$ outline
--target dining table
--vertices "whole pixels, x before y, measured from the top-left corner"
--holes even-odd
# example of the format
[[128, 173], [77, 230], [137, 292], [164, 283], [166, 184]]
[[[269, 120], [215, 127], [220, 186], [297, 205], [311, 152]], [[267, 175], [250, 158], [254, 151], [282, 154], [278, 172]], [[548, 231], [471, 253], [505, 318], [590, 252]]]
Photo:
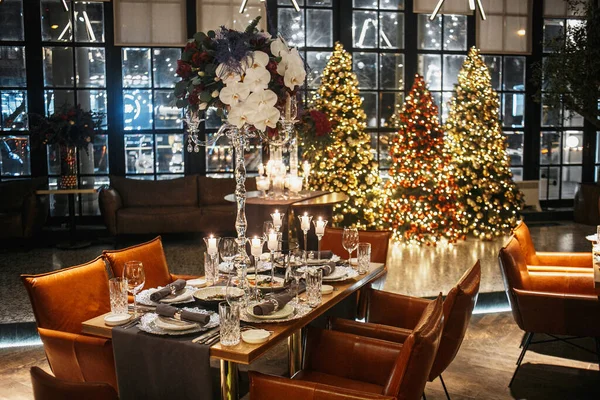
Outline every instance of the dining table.
[[[339, 282], [325, 282], [335, 288], [331, 294], [323, 294], [321, 303], [302, 317], [290, 321], [275, 323], [249, 323], [259, 329], [264, 329], [272, 332], [266, 342], [259, 344], [250, 344], [240, 340], [239, 344], [232, 346], [225, 346], [218, 342], [210, 346], [209, 353], [211, 359], [216, 359], [220, 361], [220, 397], [224, 400], [234, 400], [239, 399], [239, 366], [251, 364], [275, 346], [287, 341], [290, 376], [300, 370], [302, 365], [302, 330], [320, 317], [325, 316], [336, 306], [365, 286], [381, 282], [387, 271], [385, 265], [381, 263], [371, 263], [367, 273]], [[82, 323], [82, 333], [105, 338], [112, 338], [113, 328], [104, 324], [105, 313]], [[186, 339], [178, 338], [173, 341], [174, 345], [189, 346], [192, 340], [198, 335], [194, 334]], [[305, 301], [306, 293], [301, 293], [300, 300]], [[190, 366], [182, 365], [182, 369]]]

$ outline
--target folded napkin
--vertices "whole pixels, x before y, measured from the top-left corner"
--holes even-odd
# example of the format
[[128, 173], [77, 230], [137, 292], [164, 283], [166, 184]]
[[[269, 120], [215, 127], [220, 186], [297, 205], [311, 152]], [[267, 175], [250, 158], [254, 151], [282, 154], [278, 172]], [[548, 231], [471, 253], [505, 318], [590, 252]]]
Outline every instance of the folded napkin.
[[321, 267], [322, 271], [322, 275], [325, 276], [331, 275], [335, 270], [336, 268], [336, 263], [334, 262], [329, 262]]
[[179, 279], [151, 294], [150, 299], [155, 302], [157, 302], [162, 299], [166, 297], [174, 292], [177, 292], [186, 287], [186, 281], [182, 279]]
[[201, 325], [206, 325], [210, 320], [210, 315], [206, 314], [202, 314], [179, 309], [169, 305], [161, 304], [156, 307], [156, 313], [161, 316], [166, 317], [175, 318], [176, 314], [180, 313], [179, 318], [175, 319], [180, 319], [185, 321], [198, 323]]
[[[294, 298], [293, 294], [289, 292], [283, 292], [272, 296], [268, 299], [254, 306], [253, 311], [254, 315], [266, 315], [270, 314], [275, 311], [282, 309], [286, 304]], [[276, 300], [274, 302], [270, 300]], [[275, 303], [277, 303], [277, 308]]]

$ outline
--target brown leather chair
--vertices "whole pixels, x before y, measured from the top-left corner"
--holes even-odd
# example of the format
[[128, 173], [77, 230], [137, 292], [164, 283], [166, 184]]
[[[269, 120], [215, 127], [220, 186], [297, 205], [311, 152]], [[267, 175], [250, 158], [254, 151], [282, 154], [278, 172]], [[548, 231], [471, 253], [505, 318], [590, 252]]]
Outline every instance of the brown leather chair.
[[[391, 231], [373, 231], [359, 230], [359, 238], [360, 242], [371, 243], [371, 258], [372, 262], [385, 263], [387, 259], [390, 237], [391, 239]], [[343, 258], [347, 257], [348, 252], [344, 248], [342, 243], [343, 229], [326, 227], [325, 234], [322, 239], [321, 244], [321, 250], [330, 250], [335, 254]]]
[[88, 400], [118, 400], [118, 395], [114, 388], [108, 384], [99, 382], [71, 382], [58, 379], [49, 374], [37, 367], [31, 367], [30, 372], [34, 397], [35, 400], [79, 400], [83, 399]]
[[424, 387], [440, 342], [443, 326], [443, 304], [441, 295], [434, 301], [430, 302], [424, 311], [418, 324], [402, 344], [341, 332], [309, 328], [303, 369], [294, 375], [291, 380], [282, 378], [272, 378], [256, 372], [250, 372], [251, 388], [251, 399], [300, 399], [302, 393], [318, 390], [318, 394], [312, 393], [312, 398], [321, 399], [376, 399], [382, 397], [368, 397], [375, 395], [407, 400], [416, 400], [422, 396]]
[[48, 215], [48, 200], [47, 196], [40, 196], [36, 195], [35, 191], [47, 185], [47, 178], [33, 178], [31, 179], [22, 179], [0, 182], [0, 227], [0, 238], [30, 238], [41, 231]]
[[514, 237], [518, 242], [525, 257], [526, 263], [530, 271], [549, 272], [569, 272], [574, 273], [576, 272], [589, 273], [593, 267], [591, 253], [561, 252], [536, 252], [532, 240], [529, 229], [522, 220], [513, 231]]
[[[372, 289], [369, 293], [369, 309], [367, 313], [367, 323], [363, 323], [336, 318], [330, 320], [331, 328], [339, 331], [401, 343], [405, 342], [415, 326], [419, 321], [424, 310], [431, 302], [430, 300], [402, 295]], [[430, 382], [439, 376], [448, 400], [450, 397], [443, 380], [442, 374], [454, 359], [460, 348], [470, 321], [479, 291], [481, 276], [480, 262], [478, 260], [473, 267], [466, 271], [456, 285], [449, 292], [444, 301], [444, 329], [442, 335], [441, 342], [428, 378]], [[397, 310], [394, 314], [388, 310]]]
[[[594, 288], [593, 270], [589, 269], [589, 273], [571, 272], [556, 272], [532, 271], [528, 269], [527, 257], [520, 242], [516, 237], [512, 237], [506, 246], [499, 251], [499, 263], [504, 282], [505, 288], [515, 321], [520, 328], [526, 332], [522, 345], [522, 351], [517, 361], [517, 367], [509, 384], [511, 385], [517, 373], [530, 344], [535, 344], [532, 340], [535, 333], [543, 333], [551, 336], [556, 335], [595, 337], [598, 356], [600, 361], [600, 319], [589, 317], [600, 315], [600, 301], [597, 293]], [[590, 259], [592, 254], [587, 254]]]
[[27, 290], [33, 309], [38, 329], [51, 369], [56, 377], [73, 382], [105, 382], [117, 388], [111, 340], [81, 334], [81, 323], [87, 320], [110, 311], [108, 280], [104, 259], [100, 257], [85, 264], [37, 275], [20, 275]]
[[123, 275], [124, 266], [127, 261], [141, 261], [144, 266], [146, 280], [143, 288], [155, 288], [159, 286], [164, 286], [178, 279], [194, 279], [198, 276], [170, 274], [162, 243], [161, 237], [159, 236], [150, 241], [119, 250], [107, 250], [103, 251], [103, 256], [108, 262], [112, 271], [113, 275], [119, 277]]

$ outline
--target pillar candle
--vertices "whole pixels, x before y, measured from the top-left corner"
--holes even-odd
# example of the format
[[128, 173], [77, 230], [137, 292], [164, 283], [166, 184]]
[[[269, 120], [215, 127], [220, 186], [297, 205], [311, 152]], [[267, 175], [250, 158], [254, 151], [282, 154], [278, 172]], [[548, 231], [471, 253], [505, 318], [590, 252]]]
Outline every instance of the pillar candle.
[[282, 226], [282, 222], [283, 214], [281, 214], [278, 210], [274, 210], [276, 211], [272, 214], [271, 214], [273, 222], [273, 226], [276, 228], [280, 228]]
[[301, 230], [305, 231], [309, 231], [310, 229], [310, 224], [311, 218], [307, 213], [303, 213], [305, 214], [301, 217]]
[[320, 235], [324, 235], [325, 224], [326, 222], [322, 220], [322, 217], [319, 217], [315, 225], [315, 234]]
[[268, 235], [268, 247], [270, 251], [274, 251], [278, 249], [278, 235], [276, 231], [273, 230], [272, 229]]
[[252, 256], [256, 257], [260, 257], [262, 253], [263, 244], [260, 238], [259, 238], [255, 236], [254, 237], [251, 241], [251, 252]]
[[209, 255], [213, 255], [217, 254], [218, 251], [217, 246], [217, 239], [211, 235], [210, 236], [208, 240], [208, 245], [207, 252]]

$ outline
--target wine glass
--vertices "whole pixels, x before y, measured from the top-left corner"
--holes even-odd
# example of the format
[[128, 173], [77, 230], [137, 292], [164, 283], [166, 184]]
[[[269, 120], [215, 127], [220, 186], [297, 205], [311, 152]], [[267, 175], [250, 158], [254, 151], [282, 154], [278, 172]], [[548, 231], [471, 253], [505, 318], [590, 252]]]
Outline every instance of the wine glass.
[[264, 222], [263, 223], [263, 237], [265, 241], [268, 239], [268, 235], [272, 229], [273, 230], [274, 230], [274, 226], [272, 221], [266, 221]]
[[342, 241], [343, 247], [347, 250], [349, 254], [348, 262], [349, 266], [352, 252], [357, 249], [359, 241], [359, 234], [357, 228], [347, 228], [345, 227], [343, 232]]
[[295, 295], [294, 304], [297, 305], [299, 304], [299, 300], [298, 295], [299, 289], [300, 279], [304, 277], [305, 272], [307, 263], [306, 256], [307, 258], [307, 251], [297, 249], [293, 250], [291, 255], [290, 260], [291, 275], [295, 282]]
[[226, 264], [226, 269], [229, 273], [233, 271], [233, 261], [237, 253], [237, 239], [232, 237], [225, 237], [220, 239], [219, 246], [219, 250], [221, 257]]
[[136, 296], [138, 292], [142, 289], [145, 283], [145, 271], [142, 262], [138, 261], [129, 261], [125, 263], [123, 273], [123, 279], [126, 279], [127, 283], [128, 292], [132, 294], [134, 301], [133, 309], [134, 313], [134, 318], [137, 317], [137, 307]]

